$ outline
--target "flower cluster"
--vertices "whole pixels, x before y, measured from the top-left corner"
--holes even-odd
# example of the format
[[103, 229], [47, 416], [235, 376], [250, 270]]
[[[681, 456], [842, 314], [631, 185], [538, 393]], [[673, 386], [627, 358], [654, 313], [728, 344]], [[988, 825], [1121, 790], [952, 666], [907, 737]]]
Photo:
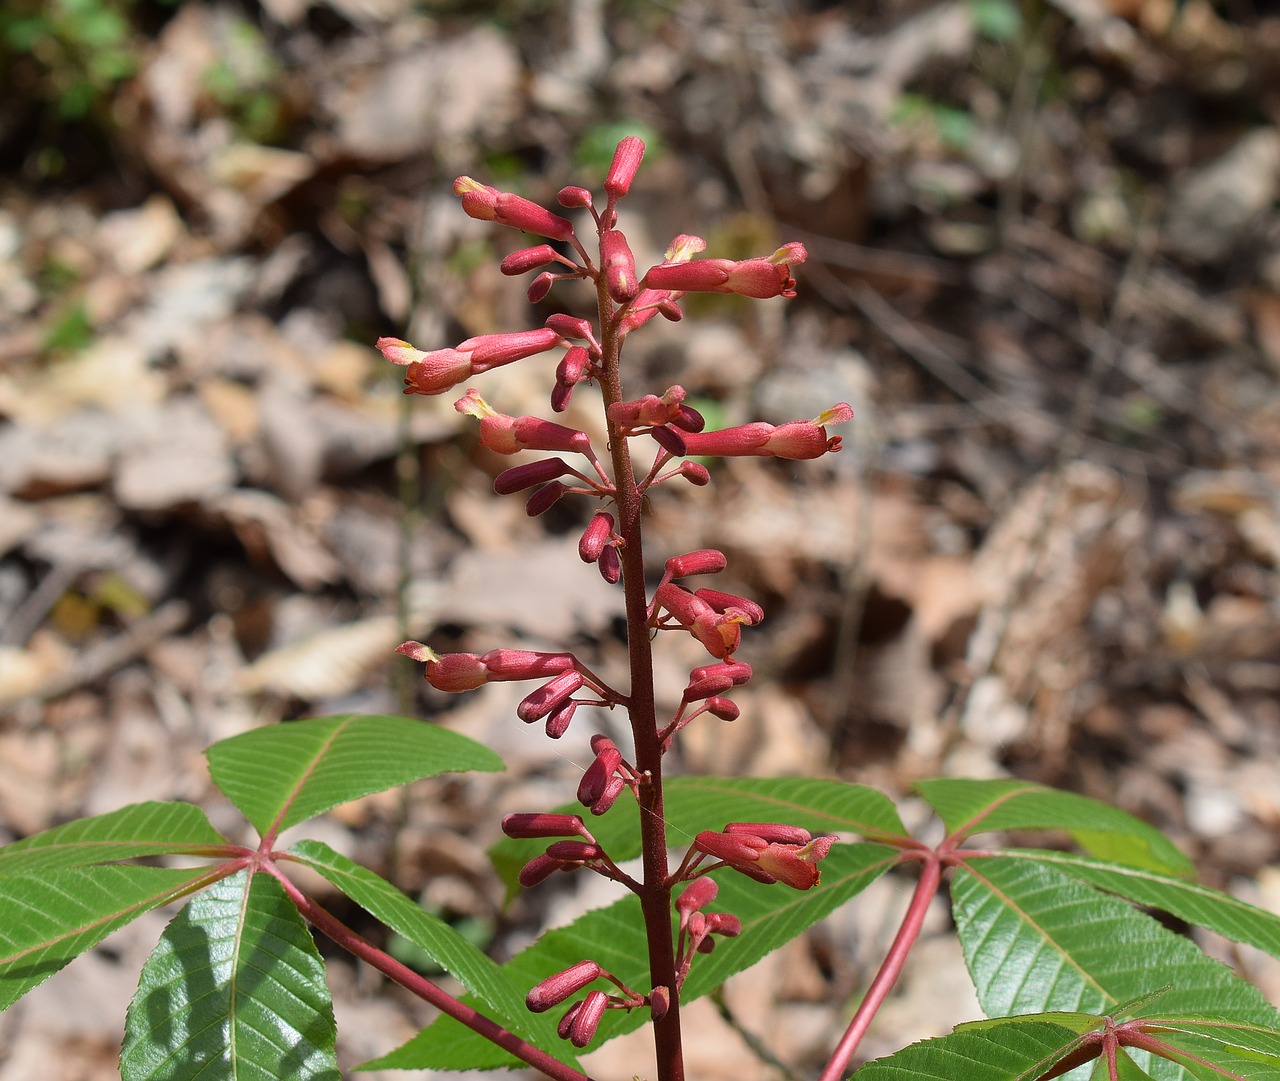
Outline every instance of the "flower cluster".
[[[620, 141], [604, 184], [603, 208], [585, 187], [564, 187], [556, 199], [563, 210], [591, 218], [596, 238], [589, 251], [572, 220], [520, 196], [460, 176], [453, 189], [467, 215], [530, 233], [545, 240], [512, 252], [501, 262], [504, 275], [535, 273], [527, 294], [536, 304], [564, 280], [595, 285], [599, 319], [555, 313], [540, 328], [472, 337], [451, 348], [423, 351], [395, 337], [378, 340], [385, 358], [405, 369], [405, 394], [439, 395], [497, 367], [557, 353], [550, 396], [551, 411], [561, 414], [584, 383], [601, 387], [608, 444], [598, 448], [589, 432], [541, 418], [502, 414], [471, 388], [454, 403], [457, 410], [476, 419], [480, 444], [497, 455], [541, 454], [497, 473], [493, 487], [499, 495], [527, 492], [526, 513], [537, 516], [568, 496], [594, 501], [577, 553], [610, 583], [625, 586], [629, 634], [638, 641], [666, 631], [688, 633], [707, 652], [707, 662], [693, 667], [663, 720], [651, 688], [639, 698], [599, 678], [572, 653], [497, 648], [483, 654], [437, 653], [421, 642], [405, 642], [397, 651], [425, 664], [426, 681], [440, 691], [461, 692], [499, 681], [537, 681], [515, 711], [525, 723], [542, 722], [551, 738], [563, 737], [580, 705], [626, 710], [632, 724], [633, 761], [603, 733], [591, 737], [592, 758], [578, 785], [577, 799], [594, 817], [607, 813], [627, 791], [642, 806], [661, 790], [661, 760], [680, 730], [702, 715], [733, 721], [740, 710], [727, 696], [752, 677], [751, 665], [737, 659], [744, 629], [761, 623], [764, 610], [749, 598], [687, 581], [726, 570], [726, 556], [711, 548], [667, 558], [661, 579], [651, 591], [641, 582], [640, 508], [651, 487], [679, 479], [700, 487], [712, 478], [701, 458], [746, 455], [808, 460], [841, 449], [826, 427], [852, 419], [848, 404], [839, 403], [815, 418], [780, 424], [750, 423], [711, 430], [679, 384], [629, 400], [622, 397], [619, 358], [624, 339], [656, 316], [681, 320], [681, 301], [689, 292], [732, 293], [757, 299], [795, 296], [793, 269], [808, 257], [800, 243], [784, 244], [771, 255], [737, 261], [697, 257], [707, 246], [699, 236], [676, 236], [659, 262], [643, 271], [619, 224], [617, 205], [629, 192], [644, 154], [644, 142], [632, 136]], [[643, 996], [588, 959], [542, 981], [529, 993], [528, 1007], [539, 1012], [575, 998], [560, 1022], [560, 1035], [581, 1047], [591, 1041], [606, 1010], [648, 1007], [656, 1024], [665, 1016], [696, 955], [742, 930], [735, 915], [704, 911], [719, 889], [706, 874], [724, 866], [759, 881], [808, 891], [833, 840], [782, 824], [732, 823], [719, 831], [702, 831], [675, 872], [651, 853], [666, 853], [661, 817], [640, 815], [648, 854], [643, 882], [620, 869], [576, 813], [518, 813], [502, 820], [507, 837], [550, 842], [518, 872], [522, 885], [533, 886], [559, 871], [592, 870], [643, 896], [661, 895], [665, 925], [645, 906], [650, 949], [667, 950], [666, 979]], [[668, 898], [681, 882], [689, 883], [673, 902], [679, 935], [674, 937]], [[648, 467], [632, 468], [631, 450], [653, 452]], [[589, 988], [599, 978], [614, 983], [614, 992]]]

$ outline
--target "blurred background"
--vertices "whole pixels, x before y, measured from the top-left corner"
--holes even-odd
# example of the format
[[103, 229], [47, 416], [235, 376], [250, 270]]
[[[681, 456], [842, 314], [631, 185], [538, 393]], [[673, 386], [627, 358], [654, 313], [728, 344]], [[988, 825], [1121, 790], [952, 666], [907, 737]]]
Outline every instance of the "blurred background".
[[[212, 741], [261, 724], [340, 711], [410, 712], [484, 739], [508, 760], [507, 775], [426, 783], [340, 809], [312, 828], [505, 956], [548, 924], [613, 896], [589, 881], [544, 886], [507, 909], [483, 855], [502, 812], [561, 803], [588, 756], [587, 736], [618, 721], [582, 715], [558, 745], [514, 720], [520, 687], [438, 697], [390, 649], [409, 636], [443, 649], [577, 648], [607, 672], [623, 662], [618, 595], [575, 558], [589, 506], [570, 502], [535, 521], [489, 486], [503, 467], [444, 398], [409, 400], [370, 343], [386, 333], [428, 349], [590, 308], [586, 291], [557, 291], [535, 311], [495, 264], [523, 238], [463, 216], [449, 187], [461, 172], [548, 204], [566, 182], [599, 188], [618, 137], [638, 133], [650, 149], [620, 222], [644, 267], [681, 231], [706, 236], [709, 256], [744, 258], [799, 239], [810, 249], [793, 302], [691, 297], [683, 324], [651, 325], [628, 341], [626, 387], [633, 397], [681, 382], [713, 425], [808, 418], [840, 400], [855, 406], [841, 454], [808, 464], [742, 459], [714, 465], [712, 488], [654, 493], [649, 556], [714, 544], [731, 560], [717, 586], [760, 600], [769, 614], [738, 654], [757, 669], [738, 722], [694, 725], [674, 768], [836, 777], [880, 785], [900, 797], [923, 775], [1023, 776], [1113, 801], [1169, 831], [1217, 886], [1280, 909], [1280, 253], [1280, 16], [1262, 0], [869, 0], [865, 3], [341, 0], [9, 0], [0, 14], [0, 841], [143, 799], [195, 799], [228, 831], [239, 819], [210, 788], [200, 752]], [[751, 1040], [807, 1076], [821, 1063], [892, 933], [908, 882], [892, 879], [698, 1012], [690, 1073], [705, 1080], [786, 1077]], [[0, 1081], [112, 1078], [125, 1001], [165, 916], [153, 913], [0, 1017]], [[864, 1048], [873, 1055], [977, 1015], [940, 906], [916, 962]], [[342, 961], [332, 968], [344, 1067], [397, 1047], [427, 1018], [419, 1006]], [[501, 412], [545, 414], [550, 368], [541, 357], [475, 380]], [[644, 1075], [644, 1045], [620, 1040], [589, 1061], [598, 1077]], [[663, 635], [659, 678], [677, 689], [697, 657]], [[1212, 945], [1280, 1000], [1280, 977], [1254, 956]], [[583, 387], [570, 422], [595, 426]]]

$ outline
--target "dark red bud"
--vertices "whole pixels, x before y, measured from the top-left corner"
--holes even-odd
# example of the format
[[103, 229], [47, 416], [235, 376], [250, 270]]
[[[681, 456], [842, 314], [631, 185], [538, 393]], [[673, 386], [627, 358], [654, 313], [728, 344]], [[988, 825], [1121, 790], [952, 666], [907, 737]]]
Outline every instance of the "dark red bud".
[[536, 485], [545, 483], [569, 472], [569, 466], [559, 456], [520, 465], [505, 470], [496, 477], [493, 485], [495, 493], [501, 495], [512, 494]]
[[566, 486], [558, 481], [553, 481], [537, 490], [526, 502], [526, 512], [528, 516], [535, 517], [550, 509], [564, 495], [567, 490]]
[[540, 854], [524, 865], [518, 875], [519, 884], [526, 888], [530, 888], [540, 883], [563, 866], [559, 862], [545, 854]]
[[620, 141], [616, 148], [612, 162], [604, 184], [604, 189], [609, 197], [610, 204], [628, 193], [632, 182], [642, 160], [645, 150], [645, 143], [638, 136], [627, 136]]
[[670, 994], [666, 986], [657, 986], [648, 996], [652, 1020], [656, 1022], [662, 1019], [668, 1011], [670, 1004]]
[[715, 940], [708, 935], [699, 941], [697, 947], [697, 952], [704, 954], [709, 954], [714, 951], [716, 944]]
[[742, 927], [741, 919], [731, 914], [725, 913], [712, 913], [707, 915], [707, 930], [709, 934], [719, 934], [725, 937], [736, 937], [741, 933]]
[[678, 472], [690, 482], [696, 486], [706, 486], [710, 481], [710, 474], [706, 467], [697, 462], [686, 461], [680, 464]]
[[696, 410], [691, 407], [682, 404], [677, 414], [671, 422], [674, 426], [689, 432], [701, 432], [705, 427], [705, 418]]
[[621, 776], [615, 774], [606, 784], [604, 792], [590, 807], [591, 814], [598, 816], [606, 813], [613, 805], [623, 790], [627, 787], [625, 779]]
[[568, 1037], [573, 1045], [580, 1048], [587, 1047], [594, 1035], [608, 1003], [607, 995], [603, 991], [593, 990], [585, 997], [568, 1028]]
[[602, 552], [597, 562], [601, 575], [606, 582], [612, 585], [617, 583], [621, 576], [621, 568], [620, 557], [616, 547], [608, 546]]
[[664, 425], [651, 428], [649, 433], [660, 446], [674, 456], [679, 457], [684, 455], [686, 450], [686, 444], [682, 435], [674, 428]]
[[612, 534], [614, 519], [611, 514], [602, 511], [595, 514], [581, 536], [578, 547], [580, 557], [585, 564], [595, 562], [608, 544]]
[[578, 863], [598, 859], [605, 853], [599, 844], [582, 841], [563, 840], [554, 842], [547, 848], [546, 855], [556, 861]]
[[480, 659], [490, 674], [490, 678], [497, 680], [518, 680], [546, 678], [574, 668], [576, 662], [572, 653], [551, 653], [505, 648], [495, 648], [482, 655]]
[[552, 390], [550, 397], [550, 402], [554, 412], [564, 412], [570, 403], [573, 388], [571, 386], [557, 385]]
[[562, 1016], [557, 1026], [557, 1033], [561, 1039], [569, 1039], [570, 1033], [573, 1023], [582, 1007], [583, 1003], [581, 1000], [572, 1004]]
[[635, 298], [639, 291], [639, 287], [634, 256], [623, 233], [615, 229], [608, 229], [600, 234], [601, 269], [610, 296], [617, 304], [624, 304]]
[[578, 705], [576, 701], [570, 700], [553, 710], [547, 717], [544, 728], [547, 736], [554, 739], [562, 737], [567, 730]]
[[740, 708], [731, 700], [717, 696], [713, 696], [707, 699], [706, 703], [708, 712], [719, 719], [727, 721], [735, 721], [740, 715]]
[[543, 272], [533, 279], [527, 290], [527, 298], [530, 304], [536, 304], [545, 299], [557, 278], [552, 272]]
[[562, 1002], [585, 987], [599, 977], [602, 971], [600, 965], [594, 961], [584, 960], [545, 979], [531, 989], [526, 998], [526, 1006], [531, 1012], [540, 1013]]
[[557, 259], [557, 252], [549, 245], [544, 244], [512, 252], [503, 259], [500, 265], [501, 272], [505, 275], [512, 276], [518, 275], [547, 264]]
[[553, 813], [517, 813], [507, 814], [502, 820], [501, 827], [506, 835], [513, 838], [540, 838], [551, 837], [588, 836], [583, 820], [577, 815]]
[[665, 569], [669, 578], [680, 578], [693, 575], [716, 573], [724, 570], [727, 565], [727, 560], [724, 554], [717, 550], [705, 549], [670, 557], [665, 564]]
[[560, 706], [583, 685], [584, 679], [581, 673], [575, 670], [569, 670], [557, 676], [525, 697], [517, 708], [517, 716], [527, 724], [542, 719], [552, 711]]
[[615, 772], [622, 760], [621, 753], [611, 741], [596, 756], [584, 772], [577, 790], [578, 799], [586, 806], [593, 804], [602, 796], [609, 779]]

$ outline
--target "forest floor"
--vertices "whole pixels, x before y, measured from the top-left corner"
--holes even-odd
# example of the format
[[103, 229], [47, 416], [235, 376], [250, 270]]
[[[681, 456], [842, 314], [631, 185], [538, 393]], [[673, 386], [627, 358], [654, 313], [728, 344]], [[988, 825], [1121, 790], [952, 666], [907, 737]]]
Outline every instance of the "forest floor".
[[[339, 809], [318, 824], [324, 838], [508, 952], [572, 908], [608, 899], [593, 888], [529, 895], [507, 911], [481, 850], [499, 837], [496, 812], [561, 803], [589, 753], [582, 723], [556, 745], [515, 721], [511, 687], [438, 697], [390, 650], [406, 636], [446, 649], [575, 648], [617, 665], [619, 598], [576, 559], [580, 507], [529, 520], [519, 501], [491, 496], [498, 461], [444, 399], [407, 399], [371, 342], [385, 333], [434, 349], [476, 334], [541, 324], [495, 262], [519, 240], [462, 214], [449, 186], [462, 173], [551, 204], [563, 183], [598, 187], [617, 138], [635, 132], [650, 145], [621, 225], [651, 261], [682, 231], [707, 237], [707, 255], [743, 258], [797, 239], [809, 248], [795, 301], [698, 300], [680, 323], [648, 327], [629, 344], [626, 383], [637, 395], [680, 382], [716, 425], [814, 416], [838, 400], [854, 405], [841, 453], [809, 464], [736, 459], [715, 468], [712, 486], [653, 498], [650, 556], [714, 545], [730, 557], [721, 586], [761, 601], [768, 617], [738, 654], [756, 668], [737, 722], [691, 728], [676, 768], [729, 774], [826, 776], [875, 784], [908, 803], [912, 781], [933, 775], [1031, 778], [1113, 802], [1168, 831], [1214, 885], [1280, 911], [1280, 18], [1243, 0], [1212, 7], [1200, 0], [885, 0], [876, 4], [502, 2], [478, 6], [347, 0], [141, 5], [101, 0], [136, 18], [133, 75], [107, 87], [74, 124], [57, 113], [75, 52], [10, 56], [0, 124], [0, 590], [0, 840], [143, 799], [194, 799], [228, 830], [237, 818], [210, 788], [201, 752], [211, 741], [288, 718], [344, 712], [412, 712], [486, 741], [509, 763], [501, 777], [432, 782]], [[892, 930], [908, 884], [895, 879], [726, 990], [727, 1012], [803, 1075], [814, 1072]], [[164, 917], [153, 913], [0, 1017], [0, 1081], [95, 1081], [113, 1076], [125, 1001]], [[977, 1014], [942, 907], [865, 1050], [874, 1055]], [[427, 1015], [362, 969], [333, 966], [344, 1069], [399, 1045]], [[708, 1003], [698, 1005], [691, 1074], [704, 1081], [777, 1077]], [[476, 383], [501, 412], [545, 414], [546, 380], [533, 360]], [[590, 1060], [600, 1076], [644, 1075], [642, 1047], [619, 1040]], [[1251, 955], [1231, 955], [1280, 1003], [1280, 974]], [[681, 653], [659, 674], [682, 686], [689, 660]]]

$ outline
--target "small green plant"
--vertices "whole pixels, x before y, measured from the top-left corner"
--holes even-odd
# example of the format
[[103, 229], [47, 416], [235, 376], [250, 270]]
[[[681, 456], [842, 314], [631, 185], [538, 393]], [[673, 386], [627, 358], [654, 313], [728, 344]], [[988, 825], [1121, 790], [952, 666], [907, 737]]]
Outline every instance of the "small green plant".
[[[397, 716], [319, 718], [249, 731], [208, 749], [209, 776], [258, 833], [257, 844], [238, 844], [219, 834], [196, 806], [149, 802], [60, 826], [0, 849], [0, 1006], [6, 1006], [139, 913], [189, 897], [150, 956], [127, 1014], [120, 1069], [125, 1081], [243, 1076], [331, 1081], [338, 1076], [333, 1010], [312, 931], [318, 931], [440, 1010], [441, 1018], [370, 1066], [469, 1070], [529, 1064], [557, 1081], [587, 1081], [578, 1054], [646, 1024], [653, 1035], [658, 1081], [682, 1081], [685, 1074], [683, 1007], [802, 933], [892, 870], [916, 878], [896, 935], [820, 1074], [820, 1081], [846, 1077], [869, 1026], [908, 960], [932, 900], [945, 888], [984, 1019], [857, 1068], [859, 1081], [1042, 1081], [1063, 1076], [1120, 1081], [1276, 1081], [1280, 1076], [1280, 1013], [1258, 990], [1148, 913], [1157, 910], [1280, 957], [1280, 917], [1198, 884], [1188, 859], [1156, 829], [1103, 803], [1020, 780], [931, 779], [914, 787], [942, 824], [940, 842], [913, 837], [889, 797], [867, 786], [813, 778], [667, 777], [664, 758], [688, 725], [730, 722], [739, 715], [731, 694], [754, 675], [741, 653], [744, 634], [765, 615], [752, 600], [689, 581], [725, 570], [727, 558], [714, 548], [673, 554], [650, 566], [643, 553], [646, 494], [659, 484], [709, 484], [700, 455], [816, 459], [841, 448], [825, 426], [852, 419], [843, 402], [810, 420], [709, 429], [680, 386], [625, 398], [623, 344], [657, 315], [678, 322], [686, 293], [711, 291], [759, 299], [794, 296], [792, 269], [807, 257], [798, 243], [747, 260], [697, 259], [701, 238], [681, 234], [658, 263], [641, 274], [615, 212], [642, 160], [643, 142], [627, 136], [614, 151], [601, 208], [584, 187], [562, 188], [558, 202], [592, 224], [589, 246], [569, 218], [463, 176], [454, 185], [466, 213], [548, 239], [502, 260], [505, 274], [540, 271], [527, 291], [534, 302], [564, 282], [593, 289], [596, 319], [553, 314], [541, 328], [473, 337], [455, 347], [424, 351], [390, 336], [378, 341], [385, 358], [404, 367], [408, 393], [438, 394], [501, 366], [559, 352], [550, 385], [551, 410], [561, 413], [572, 395], [597, 387], [606, 440], [540, 417], [502, 415], [470, 389], [454, 405], [478, 420], [481, 442], [496, 454], [544, 453], [500, 472], [493, 485], [500, 496], [530, 491], [526, 511], [536, 516], [565, 498], [593, 506], [578, 555], [624, 594], [629, 662], [625, 684], [574, 654], [497, 646], [482, 654], [438, 653], [419, 641], [401, 645], [437, 690], [462, 693], [493, 681], [532, 681], [516, 715], [554, 739], [579, 740], [584, 715], [598, 707], [627, 718], [630, 739], [589, 736], [591, 760], [569, 804], [507, 815], [490, 859], [511, 888], [533, 889], [557, 873], [599, 874], [617, 885], [618, 899], [546, 934], [503, 966], [389, 883], [315, 839], [277, 848], [280, 834], [348, 800], [449, 771], [501, 769], [491, 750], [431, 724]], [[462, 983], [460, 999], [348, 928], [288, 875], [305, 865], [415, 948]], [[689, 634], [708, 655], [679, 687], [655, 682], [653, 656], [664, 636]], [[980, 838], [1020, 831], [1061, 831], [1071, 850], [1006, 847]], [[153, 866], [157, 856], [200, 859], [197, 867]]]

